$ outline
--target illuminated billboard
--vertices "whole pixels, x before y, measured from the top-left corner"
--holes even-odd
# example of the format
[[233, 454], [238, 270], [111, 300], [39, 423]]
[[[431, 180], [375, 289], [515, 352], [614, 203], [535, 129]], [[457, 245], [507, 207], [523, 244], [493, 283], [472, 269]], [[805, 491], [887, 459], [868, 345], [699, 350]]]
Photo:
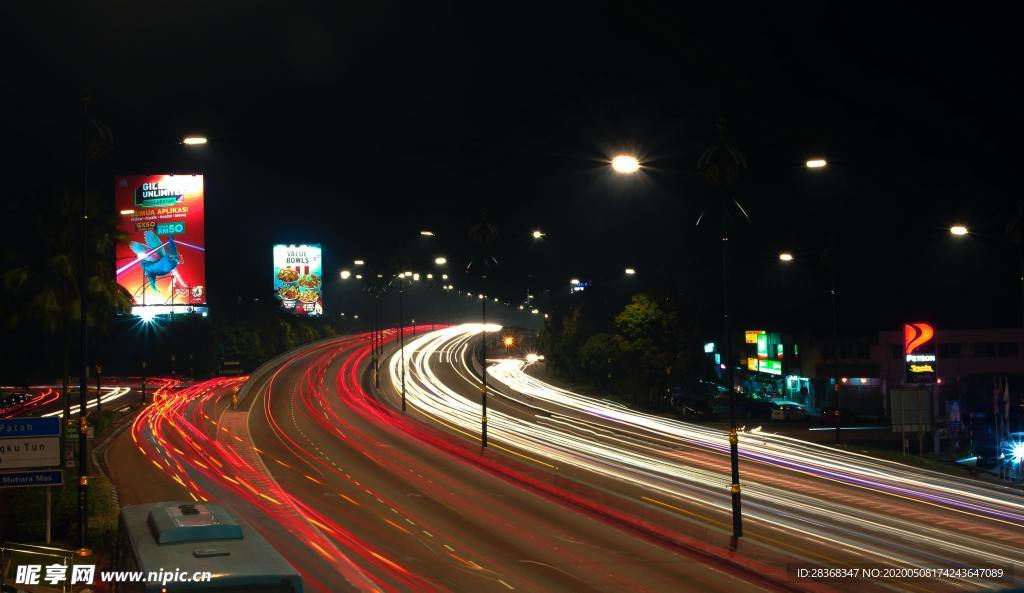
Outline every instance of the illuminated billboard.
[[136, 306], [206, 305], [204, 219], [204, 181], [202, 175], [182, 175], [156, 174], [115, 176], [115, 206], [118, 212], [118, 230], [125, 236], [115, 244], [115, 265], [117, 282], [130, 293]]
[[935, 343], [935, 331], [933, 325], [926, 323], [909, 323], [904, 325], [904, 345], [906, 361], [906, 375], [908, 383], [933, 383], [936, 376], [936, 365], [937, 361]]
[[320, 244], [278, 245], [273, 246], [274, 282], [275, 294], [284, 310], [300, 315], [323, 315], [322, 268], [322, 253]]

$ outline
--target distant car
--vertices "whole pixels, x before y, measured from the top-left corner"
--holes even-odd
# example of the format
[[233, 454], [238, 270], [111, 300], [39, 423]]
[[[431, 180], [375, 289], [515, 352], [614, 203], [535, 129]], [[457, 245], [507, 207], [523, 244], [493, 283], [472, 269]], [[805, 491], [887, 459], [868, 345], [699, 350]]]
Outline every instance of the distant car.
[[771, 419], [774, 421], [788, 421], [792, 420], [801, 421], [807, 419], [807, 413], [804, 407], [797, 404], [787, 404], [778, 404], [771, 412]]
[[[825, 424], [832, 424], [835, 422], [836, 408], [832, 407], [826, 407], [821, 409], [821, 414], [819, 418], [820, 423]], [[859, 417], [856, 413], [851, 410], [844, 408], [840, 408], [839, 411], [840, 419], [843, 423], [857, 421]]]

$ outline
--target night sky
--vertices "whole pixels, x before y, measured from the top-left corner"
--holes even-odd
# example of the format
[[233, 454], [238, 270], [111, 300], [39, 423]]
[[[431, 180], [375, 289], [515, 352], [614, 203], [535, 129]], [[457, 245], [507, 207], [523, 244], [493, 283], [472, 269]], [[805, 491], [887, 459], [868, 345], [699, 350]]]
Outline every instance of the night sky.
[[[961, 11], [895, 14], [890, 6], [758, 12], [739, 6], [689, 7], [682, 3], [329, 3], [329, 9], [271, 3], [207, 2], [190, 9], [178, 4], [112, 2], [52, 11], [30, 2], [6, 19], [10, 25], [5, 120], [19, 164], [4, 200], [28, 200], [39, 185], [79, 186], [80, 88], [90, 88], [92, 114], [113, 129], [116, 149], [90, 168], [91, 183], [112, 208], [114, 173], [201, 172], [207, 175], [207, 248], [211, 306], [229, 306], [236, 298], [270, 298], [272, 243], [323, 242], [328, 278], [356, 257], [390, 262], [399, 252], [415, 263], [445, 254], [457, 269], [467, 263], [469, 227], [485, 215], [501, 232], [493, 291], [510, 300], [530, 290], [564, 290], [571, 276], [618, 284], [627, 265], [680, 291], [699, 312], [718, 305], [721, 266], [716, 222], [695, 227], [700, 212], [719, 195], [694, 173], [698, 155], [718, 140], [715, 121], [725, 116], [730, 140], [749, 161], [749, 175], [735, 193], [754, 221], [734, 228], [732, 285], [739, 324], [798, 329], [828, 328], [827, 279], [818, 257], [832, 234], [836, 236], [841, 325], [850, 329], [891, 329], [903, 321], [930, 320], [943, 328], [1020, 324], [1019, 245], [1006, 244], [1005, 224], [1015, 215], [1019, 187], [1020, 73], [1011, 28], [992, 13], [972, 18]], [[610, 175], [606, 160], [621, 150], [643, 155], [644, 174], [629, 179]], [[208, 135], [210, 145], [190, 152], [176, 142], [192, 132]], [[976, 234], [957, 242], [945, 231], [953, 221], [968, 224]], [[808, 172], [802, 162], [820, 154], [833, 164], [824, 171]], [[327, 307], [344, 308], [352, 295], [329, 288]], [[798, 260], [784, 269], [775, 256], [785, 248]], [[425, 227], [438, 234], [431, 244], [416, 236]], [[541, 244], [530, 241], [534, 227], [549, 233]], [[460, 287], [477, 282], [456, 276]]]

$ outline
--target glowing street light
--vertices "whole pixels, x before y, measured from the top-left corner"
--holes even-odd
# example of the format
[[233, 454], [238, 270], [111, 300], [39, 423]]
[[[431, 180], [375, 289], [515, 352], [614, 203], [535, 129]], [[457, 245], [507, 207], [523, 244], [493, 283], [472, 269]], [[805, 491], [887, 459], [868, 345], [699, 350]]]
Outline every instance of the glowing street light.
[[506, 349], [511, 349], [515, 344], [515, 340], [514, 336], [509, 335], [504, 337], [502, 341], [503, 345]]
[[448, 275], [446, 274], [442, 274], [442, 278], [443, 280], [447, 280], [448, 279]]
[[350, 278], [352, 274], [350, 273], [352, 272], [346, 269], [340, 272], [340, 276], [342, 280], [346, 280]]
[[826, 159], [822, 158], [816, 158], [807, 160], [805, 164], [807, 169], [816, 169], [825, 168], [828, 164]]
[[636, 270], [633, 268], [625, 268], [625, 274], [631, 276], [636, 274]]
[[434, 236], [434, 232], [427, 230], [423, 230], [418, 233], [422, 236], [426, 237], [430, 237]]
[[965, 236], [969, 234], [969, 229], [964, 225], [958, 224], [950, 227], [949, 231], [952, 235], [960, 237]]
[[780, 261], [785, 262], [790, 262], [794, 260], [794, 256], [791, 253], [787, 252], [783, 252], [778, 255]]
[[632, 174], [637, 172], [640, 168], [639, 160], [635, 156], [627, 155], [618, 155], [613, 158], [611, 162], [612, 169], [617, 173], [624, 174]]
[[540, 230], [533, 230], [532, 235], [533, 239], [538, 240], [544, 237], [546, 235]]
[[570, 280], [570, 284], [574, 286], [578, 285], [580, 282], [580, 280], [576, 278], [574, 278]]
[[444, 257], [437, 257], [434, 262], [437, 265], [444, 265], [447, 263], [447, 259]]
[[412, 276], [413, 280], [415, 281], [419, 281], [420, 279], [420, 274], [418, 273], [414, 273]]
[[358, 259], [353, 262], [355, 266], [362, 266], [365, 264], [364, 260]]
[[207, 144], [208, 140], [205, 136], [186, 136], [182, 141], [183, 144], [191, 146], [203, 145]]
[[433, 279], [433, 274], [431, 273], [429, 273], [426, 275], [427, 279]]
[[535, 315], [539, 313], [539, 310], [535, 308], [531, 310], [531, 314]]

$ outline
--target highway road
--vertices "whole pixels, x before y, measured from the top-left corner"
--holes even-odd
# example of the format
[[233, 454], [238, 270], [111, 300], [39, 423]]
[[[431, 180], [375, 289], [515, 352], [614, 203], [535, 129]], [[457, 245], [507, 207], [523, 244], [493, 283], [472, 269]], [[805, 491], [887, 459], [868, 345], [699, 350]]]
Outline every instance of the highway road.
[[[221, 378], [182, 388], [169, 384], [137, 418], [131, 428], [132, 446], [151, 464], [180, 485], [182, 497], [223, 502], [252, 522], [302, 573], [310, 590], [501, 592], [516, 591], [619, 592], [794, 590], [755, 571], [756, 564], [740, 565], [722, 556], [670, 546], [636, 531], [624, 529], [595, 514], [501, 476], [490, 466], [494, 453], [473, 448], [387, 406], [368, 394], [365, 370], [370, 339], [365, 334], [306, 346], [261, 368], [250, 378]], [[237, 407], [230, 403], [237, 392]]]
[[[740, 441], [746, 536], [739, 543], [738, 556], [759, 559], [779, 572], [799, 567], [845, 568], [859, 577], [829, 583], [839, 590], [889, 590], [917, 591], [997, 590], [1020, 585], [1024, 563], [1024, 504], [1019, 490], [875, 459], [762, 431], [742, 433]], [[595, 492], [606, 493], [601, 506], [649, 519], [655, 510], [671, 515], [675, 531], [702, 541], [722, 542], [730, 528], [728, 485], [728, 445], [724, 431], [635, 412], [615, 403], [589, 398], [552, 386], [526, 372], [525, 360], [488, 359], [490, 384], [488, 426], [493, 452], [519, 463], [524, 455], [550, 466], [531, 474], [549, 482], [591, 485]], [[396, 355], [387, 362], [391, 384], [400, 385], [403, 368], [411, 417], [472, 442], [480, 432], [480, 369], [472, 363], [480, 325], [447, 328], [407, 342], [405, 358]], [[989, 578], [997, 573], [945, 572], [928, 579], [905, 577], [936, 568], [1002, 568], [1004, 578]], [[883, 570], [882, 576], [854, 572], [868, 568]], [[398, 407], [396, 396], [384, 394], [390, 407]]]

